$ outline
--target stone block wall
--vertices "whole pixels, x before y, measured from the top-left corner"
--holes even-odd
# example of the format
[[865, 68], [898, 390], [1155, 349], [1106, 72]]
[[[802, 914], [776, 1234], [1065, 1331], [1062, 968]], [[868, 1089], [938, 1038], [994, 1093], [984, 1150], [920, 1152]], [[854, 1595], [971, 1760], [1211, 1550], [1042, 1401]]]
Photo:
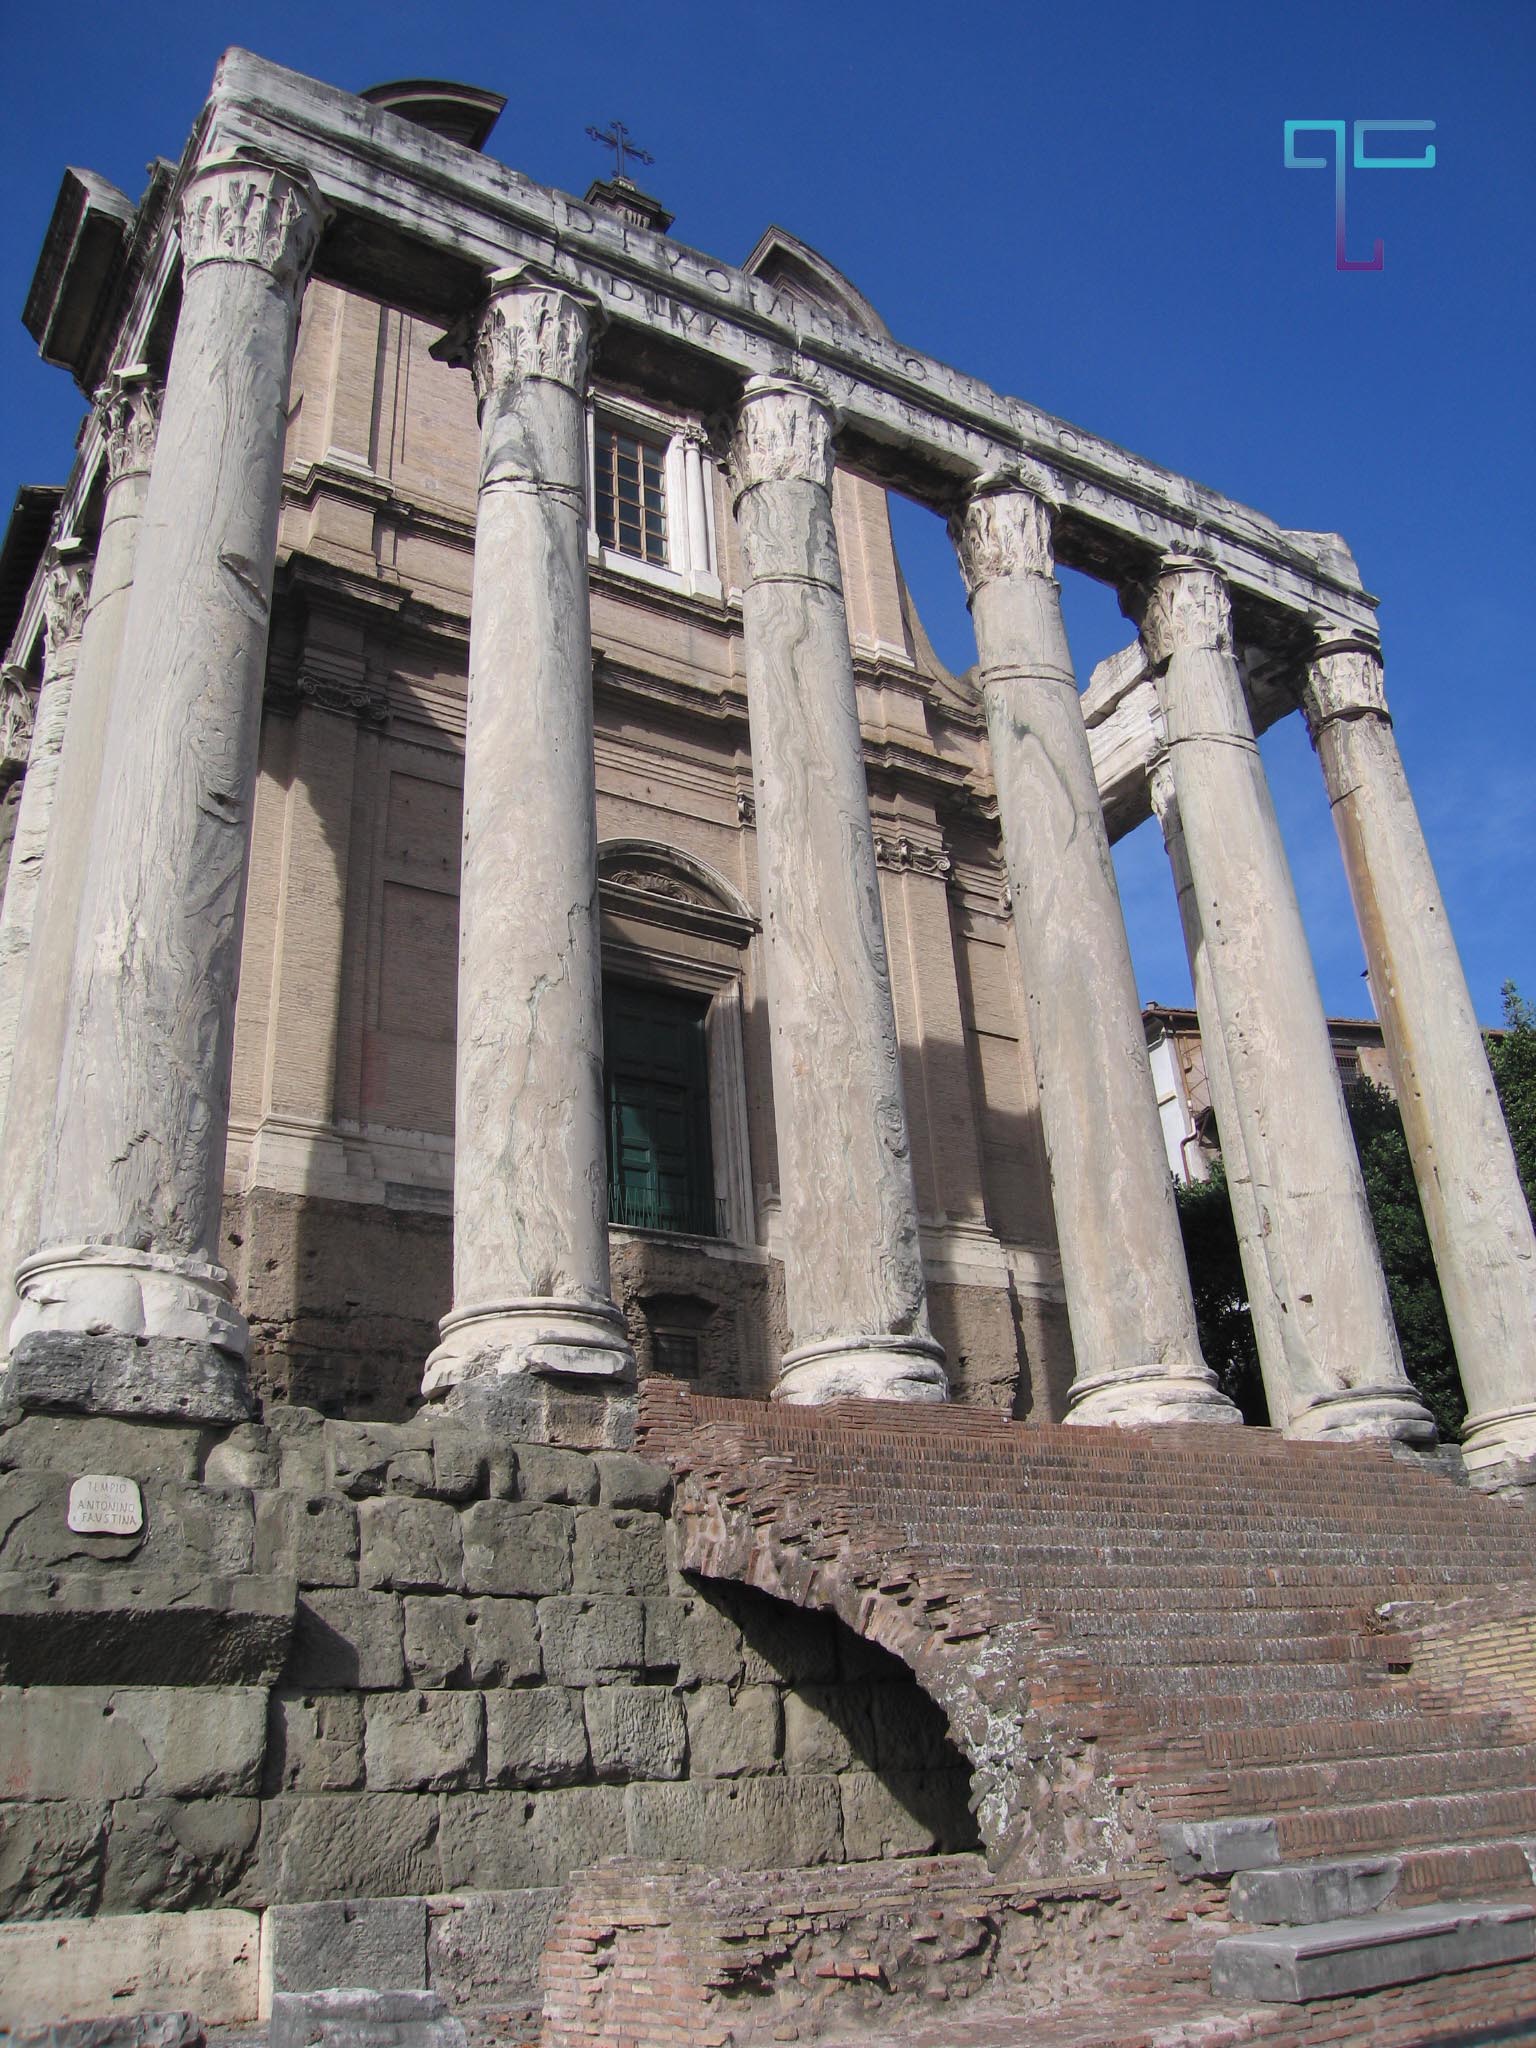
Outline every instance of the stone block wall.
[[[327, 1421], [311, 1410], [272, 1408], [266, 1422], [219, 1434], [68, 1418], [28, 1417], [0, 1438], [0, 1919], [546, 1887], [599, 1858], [623, 1854], [741, 1868], [817, 1865], [975, 1846], [966, 1772], [938, 1713], [904, 1667], [827, 1616], [802, 1615], [741, 1588], [706, 1593], [674, 1565], [669, 1472], [632, 1453], [493, 1443], [433, 1415], [400, 1426]], [[115, 1472], [140, 1483], [146, 1522], [139, 1536], [73, 1536], [65, 1526], [69, 1483], [82, 1471]]]

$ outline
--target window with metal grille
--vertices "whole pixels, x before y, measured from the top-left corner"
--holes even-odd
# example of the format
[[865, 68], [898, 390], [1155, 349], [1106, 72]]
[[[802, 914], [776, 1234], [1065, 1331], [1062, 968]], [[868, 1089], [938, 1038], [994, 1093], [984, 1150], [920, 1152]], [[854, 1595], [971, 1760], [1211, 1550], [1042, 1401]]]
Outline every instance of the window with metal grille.
[[595, 432], [595, 528], [601, 543], [622, 553], [664, 568], [668, 563], [664, 448], [599, 420]]

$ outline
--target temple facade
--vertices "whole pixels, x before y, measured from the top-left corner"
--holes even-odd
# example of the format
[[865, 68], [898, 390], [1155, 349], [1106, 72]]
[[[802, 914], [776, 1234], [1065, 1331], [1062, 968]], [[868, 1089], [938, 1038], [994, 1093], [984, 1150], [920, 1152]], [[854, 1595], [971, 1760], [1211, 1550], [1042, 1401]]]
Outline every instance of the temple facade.
[[[1519, 1494], [1536, 1473], [1536, 1241], [1388, 713], [1374, 607], [1344, 541], [1270, 519], [902, 346], [855, 287], [791, 234], [771, 228], [739, 268], [671, 240], [661, 206], [622, 177], [568, 198], [487, 157], [495, 95], [415, 82], [354, 98], [233, 50], [186, 148], [135, 203], [85, 172], [67, 172], [25, 314], [92, 406], [62, 492], [24, 494], [0, 565], [13, 835], [0, 929], [0, 1208], [11, 1476], [62, 1515], [57, 1542], [5, 1557], [28, 1620], [3, 1676], [30, 1685], [41, 1749], [102, 1684], [257, 1692], [250, 1758], [179, 1779], [165, 1718], [143, 1727], [167, 1801], [219, 1806], [220, 1847], [185, 1827], [147, 1879], [110, 1851], [149, 1794], [105, 1791], [94, 1879], [32, 1840], [11, 1918], [541, 1892], [612, 1853], [785, 1869], [986, 1850], [996, 1871], [1108, 1883], [1131, 1822], [1087, 1853], [1019, 1789], [1014, 1710], [954, 1657], [992, 1630], [1022, 1702], [1025, 1627], [944, 1587], [920, 1641], [882, 1562], [822, 1587], [781, 1476], [795, 1459], [837, 1542], [858, 1533], [824, 1465], [854, 1413], [890, 1452], [972, 1430], [978, 1457], [1026, 1461], [1070, 1426], [1090, 1491], [1144, 1453], [1267, 1477], [1294, 1449], [1302, 1496], [1348, 1469], [1441, 1488], [1433, 1424], [1404, 1372], [1324, 1013], [1255, 735], [1283, 715], [1307, 719], [1333, 810], [1468, 1400], [1464, 1468], [1479, 1490]], [[1110, 844], [1155, 813], [1171, 862], [1273, 1424], [1250, 1443], [1202, 1357]], [[946, 518], [975, 623], [977, 666], [956, 677], [934, 655], [901, 577], [887, 505], [894, 490]], [[161, 1616], [180, 1607], [204, 1664], [154, 1677], [134, 1608], [90, 1576], [141, 1554], [147, 1497]], [[1057, 565], [1111, 584], [1127, 617], [1125, 650], [1080, 678], [1063, 628]], [[1459, 1496], [1474, 1559], [1521, 1557], [1520, 1510]], [[751, 1598], [831, 1610], [775, 1663]], [[72, 1489], [105, 1476], [121, 1522], [80, 1527]], [[893, 1688], [864, 1753], [847, 1735], [875, 1681]], [[114, 1613], [77, 1659], [66, 1615]], [[697, 1577], [756, 1588], [706, 1612]], [[759, 1537], [737, 1519], [760, 1484]]]

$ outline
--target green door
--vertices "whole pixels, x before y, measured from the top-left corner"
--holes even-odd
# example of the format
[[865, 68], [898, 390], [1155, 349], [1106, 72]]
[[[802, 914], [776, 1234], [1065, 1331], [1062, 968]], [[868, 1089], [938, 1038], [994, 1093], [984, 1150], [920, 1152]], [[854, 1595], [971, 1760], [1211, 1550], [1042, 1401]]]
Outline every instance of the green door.
[[608, 1132], [609, 1216], [612, 1221], [634, 1227], [714, 1236], [717, 1232], [712, 1183], [703, 1000], [629, 984], [604, 983], [604, 1037]]

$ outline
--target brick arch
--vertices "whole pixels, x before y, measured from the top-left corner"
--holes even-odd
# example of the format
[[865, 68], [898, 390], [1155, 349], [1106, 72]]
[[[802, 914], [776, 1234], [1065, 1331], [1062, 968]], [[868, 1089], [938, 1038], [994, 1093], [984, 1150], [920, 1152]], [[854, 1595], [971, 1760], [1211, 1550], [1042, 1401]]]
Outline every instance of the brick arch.
[[1072, 1871], [1096, 1875], [1122, 1869], [1139, 1855], [1128, 1806], [1101, 1757], [1097, 1739], [1103, 1715], [1099, 1674], [1092, 1660], [1055, 1642], [1052, 1629], [964, 1570], [945, 1570], [914, 1554], [894, 1531], [854, 1518], [819, 1485], [814, 1471], [782, 1451], [765, 1449], [728, 1425], [710, 1424], [671, 1438], [657, 1419], [672, 1390], [653, 1380], [646, 1384], [647, 1448], [665, 1457], [679, 1475], [672, 1509], [682, 1569], [699, 1577], [744, 1585], [798, 1608], [832, 1613], [852, 1632], [897, 1657], [943, 1713], [953, 1742], [971, 1765], [975, 1813], [990, 1865], [1011, 1875]]

